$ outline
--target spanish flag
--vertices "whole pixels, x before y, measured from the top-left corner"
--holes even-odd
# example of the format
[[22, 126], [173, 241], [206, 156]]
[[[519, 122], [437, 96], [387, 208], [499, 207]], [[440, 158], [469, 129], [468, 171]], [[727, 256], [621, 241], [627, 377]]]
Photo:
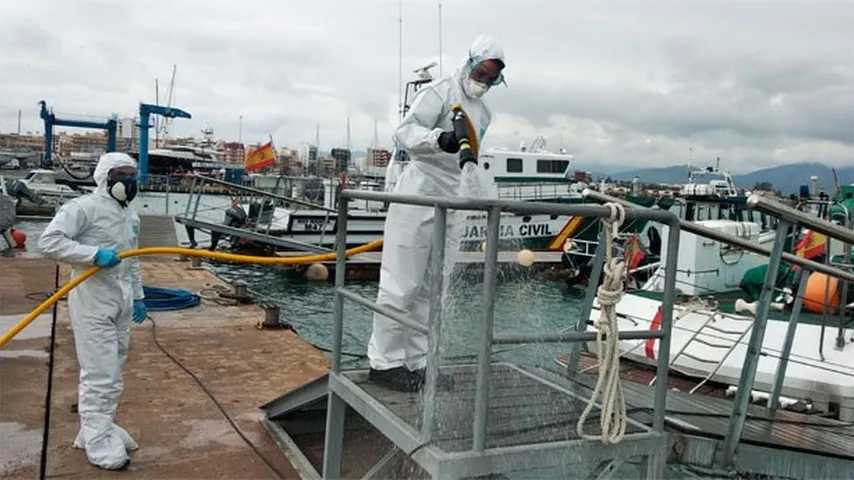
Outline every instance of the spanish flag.
[[273, 148], [272, 141], [271, 141], [247, 152], [245, 159], [245, 167], [246, 171], [253, 171], [269, 167], [274, 165], [276, 157], [275, 152]]
[[826, 235], [821, 234], [807, 229], [806, 233], [794, 249], [796, 255], [808, 259], [812, 259], [825, 254], [826, 240]]

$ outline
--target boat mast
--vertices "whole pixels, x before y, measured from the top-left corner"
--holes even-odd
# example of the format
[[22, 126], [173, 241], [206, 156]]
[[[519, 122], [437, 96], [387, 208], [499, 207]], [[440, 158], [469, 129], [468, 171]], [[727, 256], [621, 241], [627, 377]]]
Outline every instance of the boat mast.
[[442, 41], [442, 4], [440, 0], [438, 3], [438, 30], [439, 52], [439, 78], [443, 78], [443, 72]]
[[403, 90], [402, 73], [402, 0], [399, 0], [399, 51], [398, 74], [398, 87], [399, 99], [398, 103], [399, 109], [399, 114], [402, 120], [404, 114], [403, 101], [403, 95], [402, 88]]

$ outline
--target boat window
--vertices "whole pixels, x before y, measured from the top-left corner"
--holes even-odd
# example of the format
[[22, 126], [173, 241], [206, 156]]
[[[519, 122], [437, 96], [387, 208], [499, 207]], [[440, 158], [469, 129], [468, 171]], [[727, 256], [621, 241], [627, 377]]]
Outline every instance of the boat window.
[[519, 173], [523, 172], [523, 162], [521, 158], [507, 158], [506, 169], [508, 173]]
[[537, 162], [537, 173], [559, 173], [561, 174], [565, 172], [568, 166], [569, 162], [565, 160], [550, 160], [538, 159]]

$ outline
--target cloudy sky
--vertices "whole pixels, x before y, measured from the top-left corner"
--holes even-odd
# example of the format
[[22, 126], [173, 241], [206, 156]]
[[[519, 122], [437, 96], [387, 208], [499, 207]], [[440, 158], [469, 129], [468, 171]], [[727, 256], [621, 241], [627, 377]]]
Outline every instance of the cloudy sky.
[[[443, 5], [443, 73], [457, 69], [476, 33], [488, 33], [500, 40], [506, 50], [508, 88], [495, 88], [486, 97], [496, 115], [485, 142], [494, 147], [513, 147], [542, 134], [552, 149], [564, 147], [585, 165], [611, 168], [709, 162], [720, 155], [723, 165], [736, 173], [784, 163], [818, 161], [837, 166], [854, 165], [854, 3], [593, 2], [543, 1], [444, 1]], [[398, 1], [326, 2], [183, 1], [141, 2], [2, 0], [0, 8], [0, 133], [16, 130], [18, 108], [23, 110], [23, 130], [41, 130], [36, 103], [44, 98], [58, 113], [133, 116], [140, 101], [153, 102], [155, 78], [159, 78], [163, 99], [173, 63], [178, 65], [173, 103], [193, 114], [193, 120], [174, 122], [173, 133], [189, 136], [210, 125], [220, 138], [236, 140], [242, 114], [244, 142], [262, 141], [271, 133], [278, 146], [313, 141], [317, 123], [323, 150], [345, 142], [345, 117], [350, 116], [354, 149], [371, 144], [376, 120], [380, 143], [388, 144], [397, 119], [398, 83]], [[438, 1], [403, 1], [403, 78], [414, 69], [439, 58]]]

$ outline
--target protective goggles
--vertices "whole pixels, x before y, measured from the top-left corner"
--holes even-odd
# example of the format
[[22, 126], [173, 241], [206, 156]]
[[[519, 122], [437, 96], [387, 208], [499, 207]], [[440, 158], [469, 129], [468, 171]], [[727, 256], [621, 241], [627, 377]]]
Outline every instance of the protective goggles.
[[504, 82], [504, 78], [502, 72], [504, 65], [500, 60], [494, 59], [486, 59], [488, 60], [481, 61], [474, 65], [469, 75], [472, 80], [481, 83], [491, 86], [495, 86]]
[[112, 184], [115, 183], [120, 182], [124, 183], [129, 182], [137, 182], [137, 172], [135, 169], [132, 171], [124, 171], [117, 169], [111, 169], [108, 174], [108, 183]]

